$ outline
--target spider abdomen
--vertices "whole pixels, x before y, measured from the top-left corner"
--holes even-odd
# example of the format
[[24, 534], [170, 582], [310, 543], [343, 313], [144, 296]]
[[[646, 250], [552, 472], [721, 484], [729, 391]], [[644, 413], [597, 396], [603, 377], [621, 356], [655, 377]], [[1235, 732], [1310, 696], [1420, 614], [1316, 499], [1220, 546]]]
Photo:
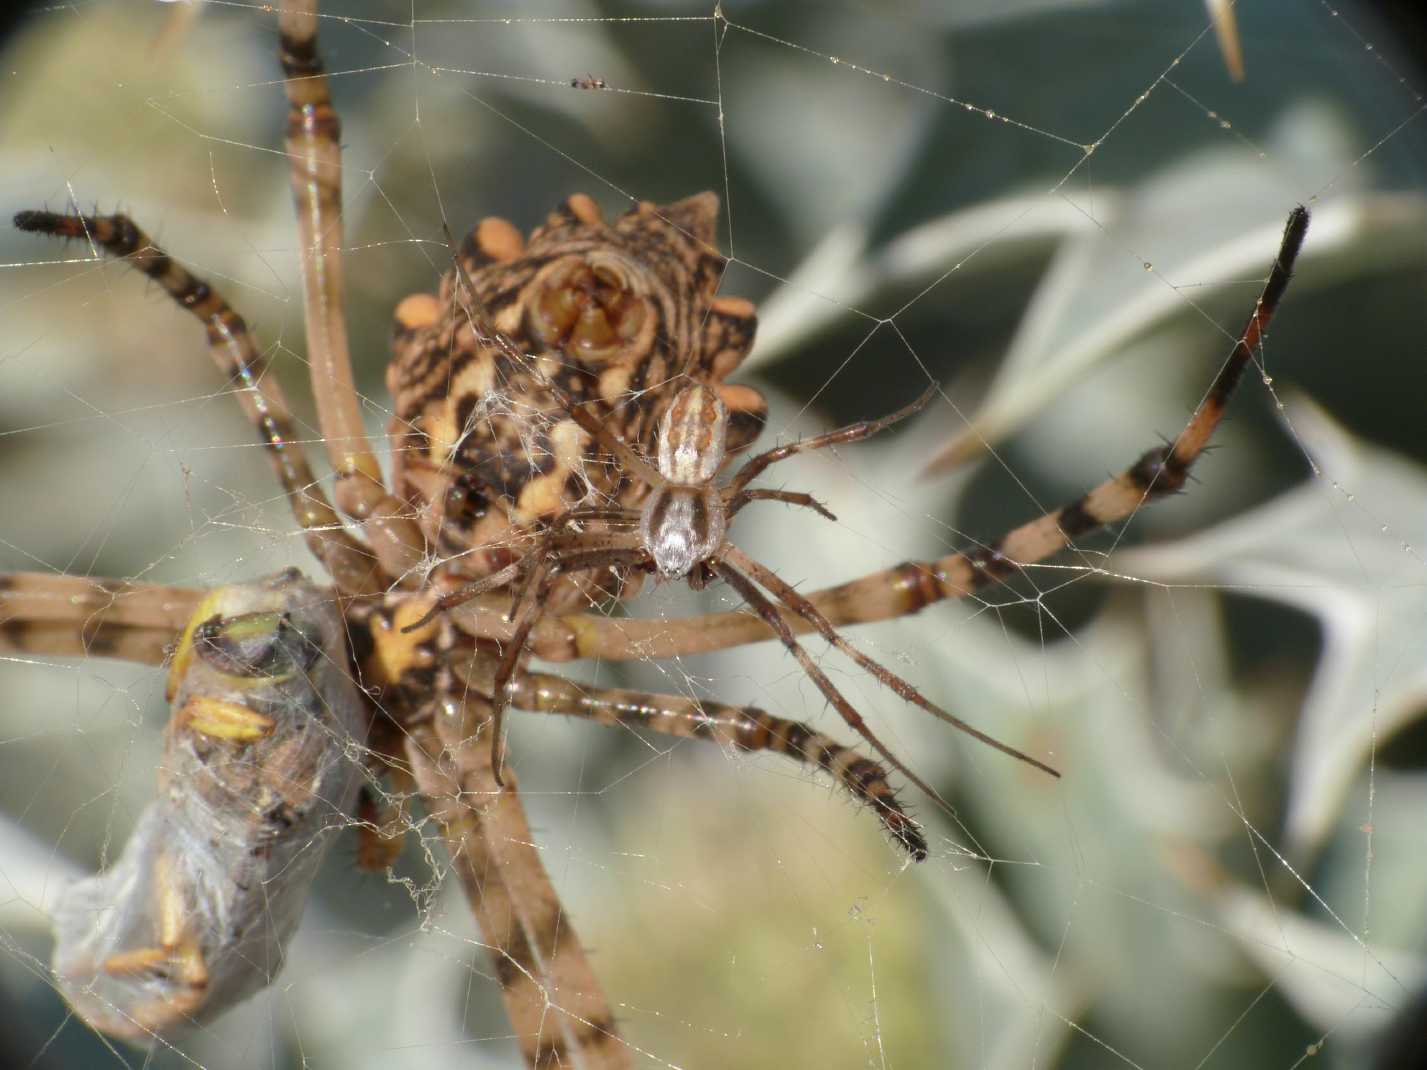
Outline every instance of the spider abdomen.
[[[765, 406], [756, 390], [722, 384], [749, 351], [756, 321], [749, 301], [715, 295], [725, 261], [715, 246], [718, 199], [708, 192], [663, 207], [643, 202], [609, 223], [589, 196], [571, 196], [527, 240], [502, 220], [486, 219], [461, 243], [459, 268], [445, 274], [438, 295], [418, 294], [401, 301], [387, 383], [393, 402], [394, 492], [412, 507], [431, 547], [449, 563], [443, 569], [460, 580], [483, 577], [503, 566], [519, 541], [569, 509], [594, 503], [639, 508], [649, 488], [623, 471], [569, 417], [549, 385], [595, 412], [621, 439], [648, 454], [655, 452], [656, 424], [674, 402], [675, 387], [692, 382], [721, 407], [700, 426], [718, 432], [718, 450], [696, 446], [692, 423], [687, 441], [706, 459], [749, 445], [761, 430]], [[698, 507], [681, 508], [690, 547], [702, 546]], [[690, 471], [702, 473], [710, 461], [694, 459]]]
[[696, 384], [681, 390], [664, 414], [659, 425], [657, 463], [661, 475], [671, 483], [688, 485], [703, 484], [713, 479], [725, 461], [728, 423], [728, 410], [714, 389]]

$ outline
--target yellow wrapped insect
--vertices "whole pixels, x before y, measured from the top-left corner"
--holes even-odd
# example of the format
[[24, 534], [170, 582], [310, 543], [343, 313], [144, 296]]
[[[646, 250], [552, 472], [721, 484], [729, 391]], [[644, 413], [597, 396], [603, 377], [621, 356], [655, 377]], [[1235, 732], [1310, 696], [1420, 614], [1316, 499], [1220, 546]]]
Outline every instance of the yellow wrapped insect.
[[105, 1033], [141, 1042], [217, 1016], [273, 981], [320, 864], [337, 831], [348, 821], [362, 776], [361, 742], [365, 734], [365, 708], [349, 673], [338, 606], [292, 569], [260, 583], [215, 589], [203, 600], [186, 627], [173, 656], [167, 692], [171, 707], [156, 801], [145, 810], [118, 860], [108, 870], [67, 887], [56, 905], [54, 971], [63, 995], [86, 1022]]

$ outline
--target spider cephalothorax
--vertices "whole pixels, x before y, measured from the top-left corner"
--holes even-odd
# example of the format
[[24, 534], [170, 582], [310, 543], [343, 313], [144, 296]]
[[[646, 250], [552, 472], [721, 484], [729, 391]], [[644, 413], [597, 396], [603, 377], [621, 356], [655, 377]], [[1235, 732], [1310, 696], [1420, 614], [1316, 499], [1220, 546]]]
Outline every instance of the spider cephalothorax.
[[[608, 224], [589, 196], [572, 195], [526, 240], [506, 221], [488, 217], [462, 242], [459, 267], [445, 276], [438, 295], [414, 294], [398, 306], [395, 355], [386, 379], [394, 401], [395, 487], [417, 510], [426, 535], [440, 555], [457, 555], [456, 570], [468, 577], [485, 575], [508, 562], [499, 550], [508, 528], [542, 523], [590, 499], [636, 506], [648, 489], [606, 463], [594, 463], [599, 453], [553, 392], [595, 406], [602, 420], [625, 440], [651, 449], [657, 422], [671, 401], [674, 385], [692, 380], [716, 386], [729, 413], [729, 451], [737, 451], [755, 440], [764, 422], [765, 404], [756, 390], [722, 383], [751, 348], [756, 321], [750, 302], [714, 294], [726, 262], [714, 245], [718, 199], [708, 192], [664, 206], [642, 203]], [[493, 344], [481, 324], [498, 333], [506, 348]]]

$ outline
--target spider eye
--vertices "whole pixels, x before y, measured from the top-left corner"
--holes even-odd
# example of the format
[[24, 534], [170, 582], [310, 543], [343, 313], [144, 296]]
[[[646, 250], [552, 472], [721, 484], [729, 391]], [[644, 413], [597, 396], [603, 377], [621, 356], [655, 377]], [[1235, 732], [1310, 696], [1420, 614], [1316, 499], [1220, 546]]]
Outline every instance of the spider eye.
[[560, 348], [568, 355], [588, 367], [630, 362], [644, 355], [652, 341], [654, 316], [648, 301], [638, 292], [625, 266], [609, 257], [570, 257], [560, 261], [547, 270], [528, 306], [527, 317], [530, 333], [547, 348]]
[[283, 680], [311, 667], [320, 651], [320, 639], [307, 635], [286, 612], [259, 612], [227, 617], [216, 615], [199, 625], [194, 634], [194, 650], [200, 659], [226, 675], [243, 679]]

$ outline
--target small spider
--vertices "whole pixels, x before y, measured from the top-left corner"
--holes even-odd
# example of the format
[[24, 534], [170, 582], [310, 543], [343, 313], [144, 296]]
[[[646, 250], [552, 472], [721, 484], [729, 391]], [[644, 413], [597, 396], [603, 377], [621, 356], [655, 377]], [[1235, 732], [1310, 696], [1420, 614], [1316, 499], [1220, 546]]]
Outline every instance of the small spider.
[[[491, 748], [496, 780], [502, 783], [504, 710], [517, 699], [516, 673], [530, 633], [558, 576], [576, 571], [618, 568], [654, 573], [662, 580], [687, 579], [693, 589], [701, 589], [715, 576], [727, 582], [774, 632], [840, 715], [892, 766], [929, 797], [942, 799], [884, 745], [795, 637], [782, 611], [792, 612], [897, 695], [983, 742], [1058, 778], [1057, 770], [977, 729], [928, 700], [914, 686], [846, 641], [810, 600], [728, 540], [729, 522], [749, 502], [766, 499], [809, 508], [831, 520], [835, 516], [807, 493], [747, 487], [768, 466], [800, 453], [863, 440], [922, 410], [938, 392], [934, 386], [909, 405], [881, 419], [860, 422], [808, 439], [770, 449], [749, 459], [722, 487], [713, 482], [726, 461], [729, 413], [715, 389], [696, 383], [682, 388], [659, 422], [654, 466], [577, 402], [561, 397], [571, 417], [630, 474], [651, 489], [640, 510], [617, 505], [573, 508], [548, 526], [532, 550], [502, 570], [439, 599], [424, 617], [404, 629], [409, 632], [423, 628], [442, 611], [513, 583], [512, 614], [516, 626], [494, 677]], [[873, 763], [867, 761], [868, 796], [888, 830], [918, 862], [927, 856], [926, 840], [895, 798]], [[497, 337], [496, 345], [515, 351]]]
[[596, 90], [608, 89], [607, 81], [589, 74], [582, 78], [577, 77], [571, 79], [570, 86], [577, 89]]

